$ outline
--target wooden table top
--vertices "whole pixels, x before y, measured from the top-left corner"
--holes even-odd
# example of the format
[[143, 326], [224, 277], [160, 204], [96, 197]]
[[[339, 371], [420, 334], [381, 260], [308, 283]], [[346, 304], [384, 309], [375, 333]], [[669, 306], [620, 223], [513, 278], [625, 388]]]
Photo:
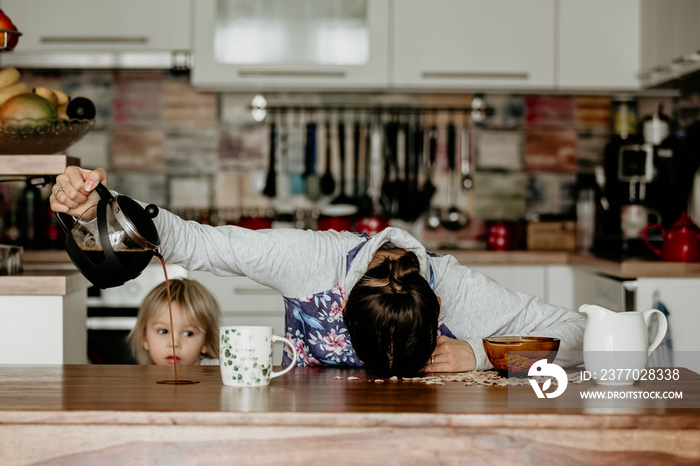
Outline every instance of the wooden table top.
[[[446, 382], [440, 385], [413, 381], [377, 379], [361, 369], [345, 368], [312, 368], [298, 367], [286, 375], [273, 379], [268, 387], [246, 388], [227, 387], [222, 384], [218, 366], [200, 366], [180, 367], [180, 379], [199, 381], [193, 385], [162, 385], [155, 382], [174, 378], [172, 368], [163, 366], [73, 365], [33, 366], [0, 366], [0, 424], [63, 424], [80, 423], [95, 424], [262, 425], [365, 425], [493, 427], [621, 428], [700, 429], [700, 375], [680, 368], [680, 380], [671, 382], [643, 382], [635, 384], [634, 390], [658, 391], [667, 390], [682, 391], [685, 409], [679, 409], [678, 400], [644, 402], [644, 407], [626, 408], [589, 408], [576, 401], [578, 390], [568, 390], [557, 399], [538, 400], [530, 386], [504, 387], [475, 385], [467, 386], [462, 382]], [[594, 390], [609, 390], [589, 381], [573, 385]]]

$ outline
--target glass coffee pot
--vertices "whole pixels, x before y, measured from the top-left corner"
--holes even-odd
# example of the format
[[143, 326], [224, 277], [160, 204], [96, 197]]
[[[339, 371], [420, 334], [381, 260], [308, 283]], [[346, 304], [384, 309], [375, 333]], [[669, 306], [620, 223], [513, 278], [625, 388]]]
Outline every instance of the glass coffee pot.
[[141, 205], [132, 199], [122, 195], [114, 196], [103, 184], [98, 184], [94, 190], [101, 196], [99, 202], [85, 211], [78, 219], [64, 213], [56, 213], [58, 222], [67, 234], [65, 246], [70, 258], [81, 273], [96, 286], [103, 289], [122, 285], [132, 279], [138, 277], [158, 252], [160, 241], [157, 230], [152, 220], [158, 213], [157, 206], [150, 204], [144, 209]]

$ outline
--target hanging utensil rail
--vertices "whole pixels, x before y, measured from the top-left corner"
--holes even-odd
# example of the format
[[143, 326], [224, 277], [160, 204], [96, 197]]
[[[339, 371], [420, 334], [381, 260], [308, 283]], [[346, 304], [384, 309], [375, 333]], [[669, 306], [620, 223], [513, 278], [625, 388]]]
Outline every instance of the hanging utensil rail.
[[305, 113], [309, 114], [318, 113], [362, 113], [370, 115], [391, 115], [395, 116], [404, 115], [414, 116], [419, 115], [444, 113], [451, 114], [462, 114], [469, 115], [473, 113], [478, 113], [481, 115], [493, 115], [494, 111], [493, 107], [483, 106], [447, 106], [371, 105], [342, 105], [330, 104], [328, 105], [315, 105], [311, 106], [299, 105], [264, 106], [250, 105], [251, 112], [257, 112], [264, 111], [268, 114]]

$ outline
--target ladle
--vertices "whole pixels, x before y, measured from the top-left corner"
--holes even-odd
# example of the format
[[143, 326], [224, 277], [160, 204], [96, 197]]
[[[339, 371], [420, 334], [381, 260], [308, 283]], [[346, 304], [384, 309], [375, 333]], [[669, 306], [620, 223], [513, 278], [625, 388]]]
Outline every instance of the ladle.
[[[371, 124], [364, 129], [359, 122], [354, 124], [353, 142], [354, 140], [354, 177], [353, 181], [354, 191], [354, 203], [358, 208], [358, 216], [362, 217], [366, 217], [373, 214], [373, 201], [369, 194], [370, 188], [370, 169], [371, 161], [370, 157], [371, 145]], [[361, 151], [362, 134], [363, 130], [365, 135], [364, 142], [364, 146]], [[360, 167], [363, 167], [362, 186], [360, 183]], [[362, 162], [359, 161], [362, 156]]]
[[456, 129], [454, 124], [450, 123], [447, 128], [448, 162], [448, 209], [443, 212], [441, 218], [441, 222], [442, 226], [449, 230], [456, 231], [466, 226], [469, 220], [466, 214], [457, 207], [456, 187], [454, 174], [456, 167]]
[[268, 197], [275, 197], [277, 192], [276, 187], [276, 163], [275, 165], [276, 157], [276, 125], [274, 122], [270, 124], [269, 131], [269, 154], [268, 169], [265, 186], [263, 190], [263, 194]]
[[436, 188], [432, 182], [432, 175], [434, 170], [434, 166], [436, 158], [437, 138], [437, 129], [434, 125], [429, 131], [429, 154], [426, 166], [426, 179], [423, 185], [423, 195], [428, 205], [428, 214], [425, 222], [427, 229], [436, 230], [440, 225], [440, 210], [432, 205], [432, 198], [436, 192]]
[[335, 189], [335, 181], [331, 172], [331, 138], [330, 123], [326, 121], [325, 130], [326, 160], [325, 171], [320, 180], [321, 193], [325, 195], [330, 195], [334, 193]]
[[319, 199], [321, 195], [320, 184], [320, 177], [315, 173], [316, 136], [316, 123], [310, 122], [306, 124], [305, 153], [305, 170], [304, 175], [306, 179], [306, 193], [309, 200], [315, 201]]
[[470, 163], [471, 147], [471, 141], [469, 129], [463, 126], [460, 130], [461, 161], [462, 181], [462, 189], [466, 192], [470, 191], [473, 187], [473, 180], [471, 177]]
[[345, 144], [345, 126], [343, 122], [340, 122], [337, 129], [338, 133], [339, 154], [340, 162], [340, 177], [339, 181], [340, 185], [340, 191], [337, 197], [331, 202], [334, 204], [350, 204], [353, 202], [346, 192], [346, 167]]

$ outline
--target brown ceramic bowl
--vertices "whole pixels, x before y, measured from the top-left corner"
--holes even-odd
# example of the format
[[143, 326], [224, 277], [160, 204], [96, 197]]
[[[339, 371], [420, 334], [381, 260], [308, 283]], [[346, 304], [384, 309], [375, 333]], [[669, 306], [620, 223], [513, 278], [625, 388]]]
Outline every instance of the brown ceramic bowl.
[[531, 366], [539, 360], [546, 358], [549, 363], [553, 361], [557, 353], [561, 341], [557, 338], [541, 337], [498, 336], [483, 339], [483, 344], [489, 360], [502, 377], [526, 377]]

